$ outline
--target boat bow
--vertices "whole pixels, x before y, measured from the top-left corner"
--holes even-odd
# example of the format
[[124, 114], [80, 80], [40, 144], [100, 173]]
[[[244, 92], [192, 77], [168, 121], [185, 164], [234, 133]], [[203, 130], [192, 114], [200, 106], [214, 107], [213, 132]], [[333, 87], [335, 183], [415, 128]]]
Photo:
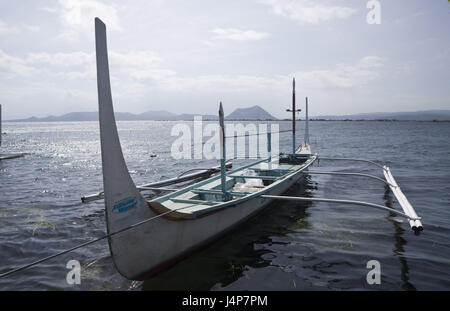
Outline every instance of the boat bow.
[[[97, 77], [100, 132], [103, 178], [106, 216], [108, 234], [118, 231], [154, 215], [150, 210], [145, 200], [136, 187], [129, 173], [123, 156], [115, 120], [111, 93], [107, 47], [106, 28], [104, 23], [99, 18], [95, 18]], [[121, 269], [122, 265], [118, 262], [126, 253], [126, 249], [128, 245], [133, 244], [132, 241], [122, 241], [123, 235], [119, 234], [108, 238], [109, 243], [112, 256], [117, 268], [121, 274], [128, 276], [127, 272]]]

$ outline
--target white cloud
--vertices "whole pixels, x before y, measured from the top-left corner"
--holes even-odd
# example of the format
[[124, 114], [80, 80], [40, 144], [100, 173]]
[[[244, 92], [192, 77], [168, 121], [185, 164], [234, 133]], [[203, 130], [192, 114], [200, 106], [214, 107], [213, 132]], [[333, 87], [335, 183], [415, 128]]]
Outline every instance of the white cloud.
[[38, 9], [49, 13], [56, 13], [59, 11], [56, 8], [52, 7], [42, 7]]
[[37, 72], [35, 68], [28, 66], [24, 60], [18, 57], [11, 56], [0, 50], [0, 76], [6, 76], [8, 79], [15, 75], [24, 76], [29, 76]]
[[380, 57], [374, 56], [367, 56], [363, 58], [362, 58], [359, 63], [360, 67], [365, 68], [378, 68], [383, 66], [385, 62], [385, 59]]
[[0, 35], [4, 34], [8, 35], [21, 33], [20, 32], [23, 30], [30, 32], [38, 32], [40, 29], [40, 27], [35, 25], [22, 24], [18, 25], [11, 25], [1, 20], [0, 21]]
[[[212, 74], [196, 76], [183, 76], [172, 70], [161, 65], [163, 61], [156, 52], [143, 50], [123, 53], [110, 51], [109, 57], [114, 96], [126, 102], [140, 102], [155, 91], [172, 93], [182, 92], [209, 93], [260, 93], [269, 92], [273, 94], [284, 94], [289, 91], [291, 80], [295, 76], [298, 85], [304, 91], [338, 89], [353, 89], [364, 88], [370, 82], [379, 77], [385, 60], [376, 56], [366, 56], [352, 64], [338, 64], [332, 68], [323, 69], [319, 68], [307, 71], [298, 71], [276, 75], [248, 75], [244, 74], [230, 75], [218, 75]], [[21, 87], [28, 97], [45, 95], [44, 89], [53, 88], [54, 85], [61, 85], [61, 90], [70, 90], [72, 94], [80, 94], [80, 99], [88, 103], [88, 98], [95, 98], [94, 88], [96, 76], [95, 53], [78, 52], [66, 53], [29, 53], [25, 59], [8, 55], [0, 50], [0, 78], [7, 79], [27, 76], [29, 81], [21, 83]], [[41, 72], [34, 80], [30, 80], [29, 76]], [[12, 98], [21, 99], [21, 94], [11, 95]], [[61, 93], [57, 98], [63, 98]], [[89, 92], [86, 87], [92, 88]]]
[[275, 14], [283, 16], [296, 21], [314, 24], [334, 19], [345, 19], [351, 16], [356, 10], [350, 7], [336, 6], [317, 3], [319, 1], [303, 0], [260, 0], [259, 2], [269, 6]]
[[36, 25], [23, 24], [22, 27], [26, 30], [30, 32], [38, 32], [40, 31], [40, 27]]
[[68, 67], [72, 66], [89, 65], [95, 65], [94, 61], [95, 61], [93, 53], [77, 52], [70, 53], [57, 53], [53, 54], [45, 53], [29, 53], [27, 57], [27, 62], [34, 64], [41, 63], [45, 63], [54, 66], [61, 66]]
[[[307, 71], [296, 71], [284, 75], [266, 76], [238, 75], [206, 75], [190, 77], [181, 76], [171, 69], [161, 67], [162, 59], [153, 51], [133, 51], [122, 53], [110, 51], [110, 64], [112, 77], [122, 81], [123, 85], [136, 83], [134, 81], [149, 83], [163, 91], [187, 91], [191, 90], [200, 91], [208, 90], [235, 91], [251, 91], [265, 89], [284, 89], [294, 75], [298, 84], [305, 89], [347, 89], [359, 87], [375, 79], [380, 75], [379, 70], [384, 64], [384, 59], [376, 56], [367, 56], [352, 64], [337, 64], [334, 69], [318, 69]], [[15, 57], [15, 72], [27, 72], [27, 64], [45, 64], [57, 68], [82, 67], [78, 70], [48, 70], [49, 74], [54, 71], [57, 76], [69, 79], [95, 79], [96, 74], [94, 53], [76, 52], [72, 53], [57, 53], [53, 54], [43, 53], [30, 53], [25, 62]]]
[[314, 89], [324, 90], [331, 89], [346, 89], [359, 88], [363, 87], [381, 75], [380, 70], [385, 65], [385, 59], [375, 56], [366, 56], [357, 61], [353, 64], [337, 64], [334, 68], [328, 69], [317, 69], [306, 71], [296, 71], [286, 74], [282, 74], [270, 76], [232, 75], [206, 75], [194, 77], [186, 77], [174, 76], [163, 79], [159, 82], [160, 87], [167, 90], [174, 91], [195, 90], [199, 91], [207, 89], [213, 90], [236, 91], [277, 90], [282, 90], [290, 87], [292, 79], [295, 76], [297, 84], [303, 89], [313, 90]]
[[295, 75], [298, 84], [304, 89], [348, 89], [361, 87], [380, 76], [379, 69], [384, 65], [384, 59], [376, 56], [368, 56], [361, 59], [354, 64], [337, 64], [334, 69], [325, 70], [321, 69], [306, 71], [298, 71], [283, 75], [265, 76], [237, 75], [206, 75], [194, 77], [181, 77], [177, 75], [163, 76], [157, 79], [157, 83], [160, 88], [167, 91], [184, 91], [188, 90], [203, 91], [206, 89], [217, 91], [246, 91], [265, 90], [269, 89], [274, 90], [283, 90], [290, 85], [292, 79]]
[[1, 20], [0, 21], [0, 34], [11, 34], [18, 33], [19, 31], [18, 27], [9, 25]]
[[269, 34], [264, 32], [259, 32], [252, 30], [241, 30], [233, 28], [215, 28], [215, 29], [211, 31], [211, 32], [215, 34], [214, 38], [217, 39], [233, 40], [240, 41], [251, 41], [260, 40], [266, 38]]
[[[26, 59], [26, 63], [38, 66], [44, 66], [47, 75], [55, 74], [56, 76], [73, 80], [79, 79], [82, 80], [89, 79], [93, 80], [96, 76], [95, 54], [83, 52], [62, 53], [56, 53], [52, 54], [43, 52], [39, 53], [29, 53]], [[69, 69], [61, 69], [61, 67], [66, 68], [71, 68]]]
[[[55, 67], [48, 70], [49, 73], [54, 72], [59, 76], [66, 77], [70, 79], [95, 79], [96, 73], [95, 53], [80, 52], [62, 53], [29, 53], [26, 59], [27, 64], [52, 66]], [[175, 72], [167, 69], [163, 69], [159, 67], [162, 61], [158, 54], [152, 51], [144, 50], [142, 51], [130, 51], [126, 53], [121, 53], [113, 51], [109, 51], [109, 62], [112, 69], [112, 74], [124, 73], [128, 76], [136, 80], [157, 79], [175, 74]], [[70, 68], [70, 70], [61, 70], [61, 67]]]
[[135, 51], [133, 50], [127, 53], [120, 53], [112, 51], [109, 54], [109, 58], [112, 64], [116, 64], [123, 68], [131, 67], [146, 68], [150, 67], [154, 67], [162, 63], [162, 58], [158, 56], [156, 52], [146, 50], [142, 51]]
[[312, 89], [344, 89], [360, 87], [373, 80], [379, 77], [380, 74], [379, 69], [384, 66], [385, 60], [382, 58], [375, 56], [366, 56], [352, 65], [346, 64], [339, 64], [332, 70], [316, 70], [305, 72], [299, 72], [293, 73], [300, 85]]
[[92, 36], [94, 24], [94, 18], [97, 17], [101, 18], [104, 22], [108, 24], [108, 29], [114, 31], [121, 31], [122, 29], [120, 25], [117, 10], [114, 6], [95, 0], [59, 0], [60, 7], [58, 9], [58, 13], [62, 22], [64, 29], [60, 36], [62, 38], [69, 41], [77, 41], [80, 37], [80, 33], [90, 37]]

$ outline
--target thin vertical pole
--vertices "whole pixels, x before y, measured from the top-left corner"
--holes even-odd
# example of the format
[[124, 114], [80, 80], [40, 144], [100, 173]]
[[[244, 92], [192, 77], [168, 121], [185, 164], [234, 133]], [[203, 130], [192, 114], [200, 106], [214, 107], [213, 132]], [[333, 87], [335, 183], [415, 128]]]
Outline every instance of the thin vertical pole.
[[293, 150], [292, 148], [292, 153], [295, 154], [295, 140], [296, 142], [295, 135], [295, 114], [296, 110], [295, 103], [295, 78], [293, 78], [293, 84], [292, 103], [292, 144]]
[[271, 162], [271, 131], [270, 129], [267, 133], [267, 146], [268, 158], [268, 162]]
[[305, 125], [305, 138], [304, 143], [308, 145], [310, 144], [309, 141], [309, 127], [308, 120], [309, 122], [308, 111], [308, 97], [306, 97], [306, 108]]
[[221, 165], [221, 186], [223, 197], [225, 201], [229, 200], [229, 195], [226, 188], [226, 163], [225, 165], [226, 159], [225, 135], [224, 114], [222, 104], [220, 101], [219, 113], [220, 135], [220, 143], [221, 159], [220, 157]]
[[0, 103], [0, 145], [1, 147], [2, 139], [2, 106]]

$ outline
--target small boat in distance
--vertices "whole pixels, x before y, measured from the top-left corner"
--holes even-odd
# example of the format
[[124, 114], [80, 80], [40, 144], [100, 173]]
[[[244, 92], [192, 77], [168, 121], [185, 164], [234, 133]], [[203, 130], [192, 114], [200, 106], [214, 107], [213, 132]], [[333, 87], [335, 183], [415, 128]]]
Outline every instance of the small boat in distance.
[[[361, 205], [387, 210], [410, 220], [411, 227], [417, 230], [422, 230], [422, 224], [390, 173], [387, 167], [383, 168], [387, 181], [396, 196], [400, 198], [404, 213], [379, 205], [356, 201], [280, 196], [300, 179], [311, 172], [307, 170], [318, 158], [318, 154], [313, 154], [309, 145], [308, 118], [306, 117], [306, 133], [304, 142], [296, 148], [295, 140], [295, 83], [293, 93], [293, 148], [291, 152], [271, 155], [270, 134], [268, 132], [268, 157], [251, 164], [226, 172], [224, 118], [222, 103], [219, 107], [221, 160], [220, 174], [180, 189], [165, 189], [174, 191], [155, 199], [147, 201], [140, 192], [146, 187], [137, 187], [131, 178], [124, 159], [118, 135], [112, 103], [105, 24], [96, 17], [95, 24], [98, 99], [104, 193], [108, 242], [113, 261], [120, 274], [129, 279], [141, 280], [169, 266], [199, 248], [215, 240], [260, 211], [274, 200], [317, 201], [334, 202]], [[366, 175], [353, 172], [353, 175]], [[328, 160], [350, 160], [348, 159], [332, 159]]]
[[[0, 161], [5, 160], [19, 158], [24, 156], [25, 155], [24, 153], [14, 154], [1, 154], [0, 152]], [[2, 140], [2, 135], [6, 133], [3, 133], [2, 130], [2, 106], [0, 103], [0, 146], [1, 148]]]

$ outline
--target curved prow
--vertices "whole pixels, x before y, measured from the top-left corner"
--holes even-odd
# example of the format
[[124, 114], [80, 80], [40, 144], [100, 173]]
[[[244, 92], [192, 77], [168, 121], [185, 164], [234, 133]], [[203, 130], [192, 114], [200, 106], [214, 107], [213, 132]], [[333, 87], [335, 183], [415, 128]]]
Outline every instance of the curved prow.
[[[95, 30], [97, 73], [100, 133], [103, 177], [106, 215], [108, 233], [114, 232], [148, 217], [148, 206], [137, 189], [128, 171], [123, 155], [116, 125], [112, 101], [110, 82], [105, 24], [99, 18], [95, 18]], [[114, 242], [117, 237], [111, 237], [109, 241], [112, 254], [114, 250]]]

